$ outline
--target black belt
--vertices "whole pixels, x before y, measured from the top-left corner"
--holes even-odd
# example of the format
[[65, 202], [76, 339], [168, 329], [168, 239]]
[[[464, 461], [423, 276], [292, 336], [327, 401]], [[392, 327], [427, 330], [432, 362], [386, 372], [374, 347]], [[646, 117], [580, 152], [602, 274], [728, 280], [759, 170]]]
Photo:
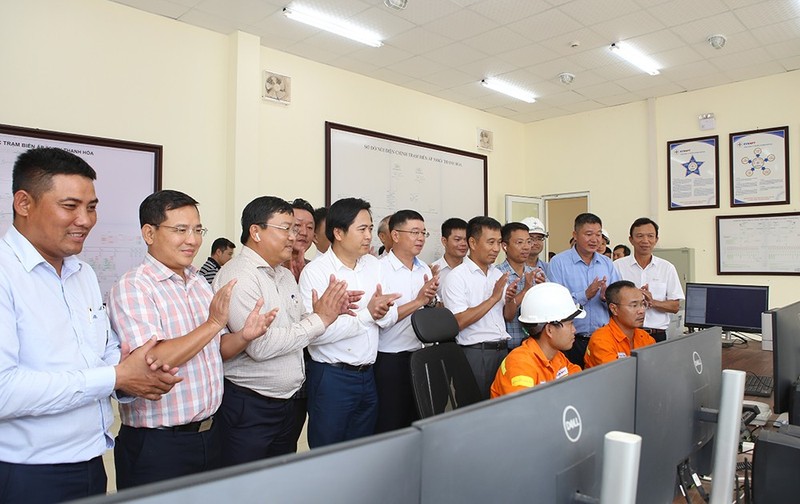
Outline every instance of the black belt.
[[498, 340], [496, 341], [491, 341], [479, 343], [471, 345], [462, 345], [466, 348], [486, 350], [502, 350], [508, 348], [508, 340]]
[[176, 426], [158, 427], [157, 430], [160, 430], [176, 432], [190, 432], [201, 433], [210, 430], [213, 425], [214, 416], [211, 416], [204, 420], [198, 421]]
[[246, 395], [265, 401], [265, 402], [278, 403], [289, 401], [290, 399], [275, 398], [263, 395], [251, 389], [237, 385], [226, 378], [224, 381], [225, 387], [230, 388], [232, 391]]
[[576, 333], [575, 336], [576, 338], [585, 339], [590, 339], [591, 334], [587, 333]]
[[368, 371], [372, 368], [372, 364], [354, 365], [338, 362], [340, 363], [325, 363], [330, 366], [341, 369], [350, 371], [359, 372], [364, 372]]
[[659, 335], [666, 335], [666, 330], [662, 329], [644, 328], [642, 328], [643, 330], [652, 336]]

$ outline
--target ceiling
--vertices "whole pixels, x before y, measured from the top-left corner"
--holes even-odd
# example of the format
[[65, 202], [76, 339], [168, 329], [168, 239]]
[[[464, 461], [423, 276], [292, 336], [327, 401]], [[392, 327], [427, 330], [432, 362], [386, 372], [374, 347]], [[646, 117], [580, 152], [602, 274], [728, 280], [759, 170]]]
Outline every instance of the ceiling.
[[[408, 0], [407, 9], [399, 11], [385, 6], [382, 0], [111, 0], [129, 6], [225, 34], [238, 30], [259, 36], [263, 46], [371, 77], [524, 123], [800, 69], [800, 0]], [[282, 15], [282, 8], [292, 2], [345, 18], [384, 36], [384, 46], [372, 48], [293, 21]], [[618, 41], [628, 41], [660, 63], [661, 75], [650, 76], [610, 53], [609, 45]], [[497, 77], [532, 91], [538, 99], [531, 105], [480, 86], [483, 77]], [[712, 34], [725, 34], [728, 44], [716, 50], [706, 40]], [[562, 84], [557, 76], [563, 71], [576, 75], [571, 85]]]

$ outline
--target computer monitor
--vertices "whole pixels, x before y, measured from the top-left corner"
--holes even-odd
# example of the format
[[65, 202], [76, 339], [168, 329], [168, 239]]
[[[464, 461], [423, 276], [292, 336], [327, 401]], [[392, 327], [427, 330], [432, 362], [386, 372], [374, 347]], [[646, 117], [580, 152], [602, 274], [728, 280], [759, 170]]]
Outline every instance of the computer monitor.
[[723, 331], [736, 331], [756, 333], [760, 333], [762, 328], [761, 319], [761, 314], [768, 309], [769, 295], [769, 286], [739, 285], [694, 283], [686, 283], [685, 316], [685, 327], [690, 328], [697, 328], [701, 329], [717, 326], [721, 327]]
[[677, 487], [677, 467], [690, 457], [696, 469], [706, 473], [710, 472], [712, 449], [712, 441], [717, 423], [701, 420], [701, 408], [719, 410], [721, 387], [721, 330], [717, 327], [668, 340], [632, 351], [637, 367], [635, 433], [642, 437], [637, 502], [659, 504], [672, 501]]
[[418, 501], [421, 482], [421, 433], [410, 427], [405, 429], [315, 449], [304, 453], [288, 455], [133, 488], [110, 495], [93, 497], [79, 502], [87, 504], [116, 503], [156, 504], [165, 503], [222, 502], [249, 504], [296, 502], [355, 503], [387, 502], [401, 504]]
[[757, 504], [762, 503], [771, 503], [790, 502], [800, 494], [800, 480], [797, 476], [797, 469], [800, 465], [800, 438], [782, 433], [764, 430], [760, 433], [755, 443], [753, 458], [752, 501]]
[[622, 359], [612, 363], [594, 368], [521, 392], [462, 408], [414, 423], [422, 431], [422, 503], [463, 502], [523, 502], [572, 503], [575, 492], [599, 498], [605, 434], [610, 431], [632, 432], [634, 410], [635, 360]]
[[800, 408], [800, 404], [794, 404], [793, 398], [800, 373], [800, 301], [794, 303], [778, 309], [767, 312], [765, 316], [769, 318], [771, 323], [773, 343], [773, 390], [774, 398], [773, 409], [775, 413], [789, 412], [789, 421], [794, 425], [800, 424], [800, 418], [793, 412], [791, 407]]

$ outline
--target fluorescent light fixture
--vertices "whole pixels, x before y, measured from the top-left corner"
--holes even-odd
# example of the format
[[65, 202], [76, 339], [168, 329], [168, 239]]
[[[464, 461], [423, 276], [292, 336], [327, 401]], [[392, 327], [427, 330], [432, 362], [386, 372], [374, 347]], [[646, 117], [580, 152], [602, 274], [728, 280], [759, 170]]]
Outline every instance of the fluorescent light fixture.
[[631, 46], [623, 42], [618, 42], [611, 44], [610, 49], [612, 52], [639, 68], [643, 71], [651, 75], [659, 75], [659, 65], [649, 57]]
[[344, 20], [327, 15], [307, 8], [302, 6], [296, 6], [292, 5], [284, 8], [282, 13], [289, 18], [362, 43], [374, 47], [379, 47], [383, 45], [380, 35], [376, 33], [357, 26]]
[[488, 88], [526, 102], [531, 103], [535, 103], [535, 98], [533, 93], [527, 90], [494, 78], [486, 78], [481, 81], [482, 85]]

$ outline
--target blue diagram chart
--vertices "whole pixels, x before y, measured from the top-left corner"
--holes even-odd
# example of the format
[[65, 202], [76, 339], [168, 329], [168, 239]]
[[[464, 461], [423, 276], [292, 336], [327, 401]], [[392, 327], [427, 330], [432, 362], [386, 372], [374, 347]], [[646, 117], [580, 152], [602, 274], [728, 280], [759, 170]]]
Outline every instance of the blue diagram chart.
[[787, 173], [788, 161], [788, 126], [772, 129], [731, 134], [731, 162], [732, 206], [744, 205], [789, 203]]
[[98, 220], [86, 241], [80, 258], [91, 264], [97, 275], [105, 302], [112, 284], [125, 272], [141, 262], [146, 252], [146, 247], [142, 239], [138, 219], [138, 207], [142, 200], [154, 191], [157, 167], [160, 162], [160, 146], [157, 152], [54, 139], [25, 133], [14, 134], [15, 128], [0, 126], [0, 235], [4, 234], [12, 222], [12, 205], [11, 182], [13, 165], [18, 155], [33, 147], [58, 147], [69, 151], [85, 159], [97, 172], [95, 188], [99, 203], [97, 208]]

